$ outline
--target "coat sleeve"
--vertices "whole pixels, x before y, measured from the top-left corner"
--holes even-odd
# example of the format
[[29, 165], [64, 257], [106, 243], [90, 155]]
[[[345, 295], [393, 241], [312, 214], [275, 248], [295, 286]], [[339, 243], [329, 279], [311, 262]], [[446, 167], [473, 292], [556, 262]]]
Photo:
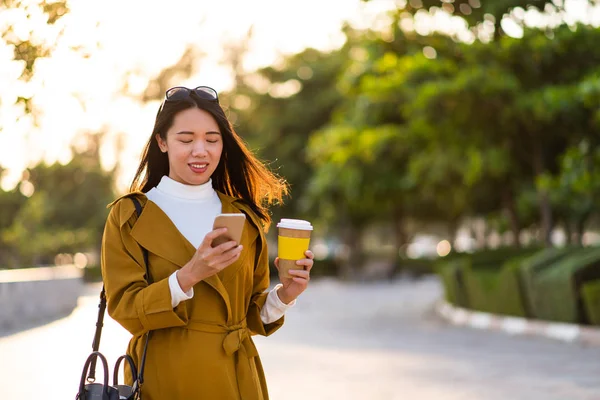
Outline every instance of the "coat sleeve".
[[280, 328], [284, 322], [284, 316], [273, 322], [268, 324], [264, 323], [261, 318], [260, 313], [266, 302], [268, 294], [267, 290], [270, 284], [269, 261], [267, 243], [263, 230], [259, 229], [259, 237], [257, 238], [256, 249], [257, 254], [256, 258], [253, 281], [253, 288], [252, 295], [247, 316], [248, 327], [253, 335], [257, 335], [269, 336]]
[[142, 250], [138, 243], [131, 237], [131, 225], [129, 221], [123, 223], [122, 201], [112, 208], [106, 223], [102, 242], [101, 265], [107, 300], [107, 308], [109, 315], [133, 335], [141, 335], [150, 330], [187, 325], [188, 318], [186, 308], [183, 303], [172, 309], [168, 278], [156, 282], [149, 285], [145, 278], [146, 268]]

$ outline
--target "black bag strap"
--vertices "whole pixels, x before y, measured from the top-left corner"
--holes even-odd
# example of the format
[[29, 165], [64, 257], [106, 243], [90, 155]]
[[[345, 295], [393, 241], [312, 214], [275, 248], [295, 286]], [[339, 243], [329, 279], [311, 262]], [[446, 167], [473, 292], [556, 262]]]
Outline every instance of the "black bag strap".
[[[148, 344], [150, 338], [152, 334], [152, 331], [148, 331], [146, 335], [146, 340], [144, 346], [140, 367], [138, 373], [138, 377], [135, 383], [138, 386], [135, 389], [140, 391], [140, 399], [141, 397], [141, 388], [143, 384], [144, 380], [143, 376], [144, 374], [145, 364], [147, 352]], [[142, 247], [143, 254], [146, 267], [146, 280], [150, 285], [153, 281], [150, 272], [148, 258], [148, 251]], [[138, 217], [141, 216], [142, 208], [138, 200], [134, 197], [131, 198], [135, 206]]]
[[[104, 284], [100, 294], [100, 299], [98, 315], [92, 348], [93, 352], [98, 352], [99, 348], [104, 317], [106, 306], [106, 296]], [[143, 376], [146, 357], [148, 344], [151, 334], [150, 330], [146, 335], [146, 339], [137, 379], [135, 383], [140, 389], [143, 382]], [[87, 380], [89, 382], [95, 382], [95, 374], [97, 357], [92, 357]], [[148, 253], [146, 249], [142, 247], [143, 256], [146, 268], [146, 273], [145, 278], [149, 284], [152, 283], [148, 260]], [[136, 213], [138, 217], [141, 215], [142, 207], [138, 200], [132, 196], [132, 200], [136, 209]], [[135, 371], [131, 372], [135, 375]]]

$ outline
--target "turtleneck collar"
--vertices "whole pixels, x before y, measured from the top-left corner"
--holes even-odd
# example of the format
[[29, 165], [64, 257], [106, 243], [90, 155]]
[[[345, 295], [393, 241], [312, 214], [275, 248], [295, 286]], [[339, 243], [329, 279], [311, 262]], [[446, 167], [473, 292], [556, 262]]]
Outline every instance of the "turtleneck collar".
[[205, 184], [197, 185], [189, 185], [178, 182], [165, 175], [156, 187], [157, 190], [169, 196], [185, 199], [192, 200], [204, 199], [209, 198], [215, 194], [215, 191], [212, 186], [212, 180], [210, 179]]

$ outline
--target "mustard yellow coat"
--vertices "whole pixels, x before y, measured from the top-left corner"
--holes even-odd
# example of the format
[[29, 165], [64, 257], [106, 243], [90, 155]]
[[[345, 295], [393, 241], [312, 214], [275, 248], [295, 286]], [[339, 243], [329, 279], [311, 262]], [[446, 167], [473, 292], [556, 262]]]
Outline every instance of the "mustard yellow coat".
[[[194, 286], [194, 297], [172, 308], [168, 277], [191, 259], [196, 249], [179, 231], [165, 213], [141, 192], [134, 192], [113, 201], [104, 231], [101, 264], [107, 298], [108, 314], [133, 335], [127, 350], [139, 368], [146, 332], [153, 331], [148, 348], [142, 393], [144, 400], [267, 400], [268, 396], [263, 369], [251, 336], [256, 334], [268, 336], [282, 326], [284, 318], [265, 326], [260, 317], [260, 311], [265, 303], [269, 284], [269, 272], [267, 243], [259, 221], [250, 208], [239, 200], [219, 192], [223, 213], [244, 212], [247, 218], [241, 241], [244, 250], [238, 260], [217, 274]], [[148, 250], [150, 271], [153, 282], [149, 286], [144, 278], [146, 270], [141, 246]], [[131, 196], [136, 196], [144, 208], [138, 219]], [[131, 385], [131, 376], [127, 371], [126, 379]]]

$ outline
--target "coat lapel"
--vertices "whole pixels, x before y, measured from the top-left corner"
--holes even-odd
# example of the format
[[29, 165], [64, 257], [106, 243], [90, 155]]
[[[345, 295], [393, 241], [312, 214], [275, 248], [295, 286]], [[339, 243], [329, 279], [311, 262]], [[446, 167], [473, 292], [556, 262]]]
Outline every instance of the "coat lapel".
[[[145, 249], [154, 254], [173, 263], [181, 268], [191, 259], [196, 251], [196, 248], [184, 237], [164, 211], [153, 202], [149, 200], [146, 203], [140, 216], [134, 225], [131, 232], [132, 237]], [[212, 287], [220, 294], [227, 306], [229, 319], [231, 314], [229, 296], [219, 276], [215, 274], [203, 280], [203, 281]]]
[[132, 237], [144, 248], [150, 252], [175, 264], [180, 267], [184, 266], [191, 258], [196, 250], [175, 226], [165, 213], [152, 201], [148, 200], [145, 205], [141, 214], [131, 231]]

